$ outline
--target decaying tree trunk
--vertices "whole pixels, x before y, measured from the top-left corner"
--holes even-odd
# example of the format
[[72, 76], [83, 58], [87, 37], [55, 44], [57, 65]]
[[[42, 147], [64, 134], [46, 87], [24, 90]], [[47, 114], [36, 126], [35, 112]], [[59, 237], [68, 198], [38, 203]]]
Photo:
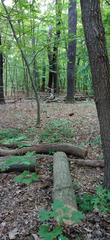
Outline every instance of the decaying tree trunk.
[[[5, 166], [4, 168], [5, 161], [9, 158], [7, 157], [0, 157], [0, 172], [6, 172], [4, 173], [13, 172], [23, 172], [24, 170], [28, 170], [32, 172], [35, 172], [37, 167], [37, 162], [42, 159], [48, 159], [50, 161], [52, 160], [52, 156], [48, 155], [47, 155], [41, 154], [43, 155], [37, 156], [37, 159], [33, 162], [28, 165], [26, 163], [22, 163], [18, 162], [20, 163], [11, 164], [6, 168]], [[75, 164], [81, 167], [81, 166], [84, 167], [90, 167], [94, 168], [98, 167], [103, 168], [104, 166], [104, 161], [102, 160], [95, 160], [85, 159], [87, 160], [83, 159], [69, 159], [68, 157], [68, 160], [72, 163], [70, 164]]]
[[52, 154], [53, 152], [60, 151], [64, 152], [69, 155], [73, 155], [77, 157], [84, 158], [87, 156], [87, 150], [79, 148], [80, 147], [76, 147], [71, 144], [37, 144], [39, 145], [34, 145], [29, 147], [25, 147], [20, 149], [8, 150], [4, 149], [0, 149], [0, 156], [7, 156], [18, 155], [22, 155], [28, 152], [36, 151], [34, 152], [38, 153], [47, 154], [47, 153]]
[[71, 177], [69, 169], [69, 163], [66, 154], [62, 152], [58, 152], [54, 154], [53, 169], [53, 177], [54, 181], [53, 186], [53, 200], [58, 200], [62, 201], [65, 205], [67, 207], [72, 211], [68, 214], [70, 214], [74, 211], [77, 211], [77, 207], [75, 195], [73, 188], [72, 180]]

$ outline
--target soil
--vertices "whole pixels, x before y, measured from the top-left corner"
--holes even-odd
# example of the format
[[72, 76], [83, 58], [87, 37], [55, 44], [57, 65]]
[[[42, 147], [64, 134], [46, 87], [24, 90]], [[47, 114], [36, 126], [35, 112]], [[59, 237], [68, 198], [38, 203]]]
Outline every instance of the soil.
[[[29, 142], [34, 143], [39, 143], [39, 134], [45, 126], [48, 121], [54, 119], [67, 119], [71, 121], [75, 133], [73, 138], [71, 138], [71, 143], [78, 146], [88, 148], [88, 156], [86, 157], [93, 161], [97, 159], [102, 160], [103, 158], [101, 146], [98, 140], [100, 135], [99, 128], [95, 105], [92, 99], [81, 102], [76, 102], [73, 104], [68, 104], [62, 101], [57, 103], [58, 102], [47, 103], [42, 100], [41, 103], [41, 127], [36, 129], [36, 104], [34, 100], [27, 100], [23, 99], [13, 104], [8, 102], [4, 105], [0, 105], [0, 129], [13, 128], [19, 128], [22, 133], [30, 132], [29, 138]], [[11, 239], [20, 240], [30, 240], [34, 239], [36, 240], [40, 239], [38, 235], [38, 230], [40, 225], [39, 212], [42, 209], [49, 209], [52, 202], [52, 195], [53, 179], [52, 168], [53, 158], [47, 156], [41, 158], [38, 163], [39, 169], [39, 180], [30, 185], [27, 185], [14, 182], [14, 178], [18, 173], [4, 173], [0, 174], [0, 240], [7, 240]], [[110, 240], [110, 215], [103, 214], [96, 210], [94, 212], [86, 214], [84, 220], [81, 224], [68, 227], [64, 226], [64, 233], [66, 237], [71, 240], [73, 239], [94, 240]], [[82, 167], [72, 164], [72, 160], [70, 160], [70, 169], [72, 178], [76, 185], [76, 192], [81, 194], [85, 192], [94, 193], [97, 185], [102, 184], [103, 180], [103, 169], [97, 168]], [[54, 224], [52, 221], [50, 225]]]

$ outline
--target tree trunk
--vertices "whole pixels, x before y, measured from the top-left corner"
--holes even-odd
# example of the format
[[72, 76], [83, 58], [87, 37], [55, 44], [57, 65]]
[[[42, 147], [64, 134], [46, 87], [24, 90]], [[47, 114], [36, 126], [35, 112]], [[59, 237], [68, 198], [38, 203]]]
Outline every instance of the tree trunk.
[[53, 81], [53, 70], [52, 72], [53, 66], [53, 57], [52, 42], [52, 29], [53, 29], [51, 25], [49, 26], [48, 41], [48, 45], [47, 43], [48, 49], [48, 54], [49, 68], [49, 78], [48, 83], [49, 93], [52, 87]]
[[61, 0], [56, 0], [56, 30], [54, 42], [53, 51], [51, 47], [52, 31], [52, 26], [50, 26], [49, 31], [49, 36], [48, 41], [49, 39], [48, 50], [49, 67], [49, 79], [48, 86], [49, 88], [53, 88], [54, 89], [54, 93], [58, 93], [59, 91], [58, 74], [58, 50], [60, 38], [61, 30], [61, 21], [62, 5]]
[[45, 88], [46, 80], [46, 65], [44, 61], [43, 60], [42, 69], [42, 82], [41, 91], [44, 92], [45, 92]]
[[92, 75], [93, 84], [95, 95], [95, 101], [99, 120], [100, 126], [102, 145], [104, 156], [104, 186], [110, 189], [110, 68], [109, 61], [106, 48], [105, 38], [105, 34], [102, 21], [100, 6], [100, 1], [98, 0], [80, 0], [81, 4], [82, 14], [82, 22], [83, 22], [86, 41], [89, 57]]
[[[1, 51], [0, 52], [0, 104], [4, 104], [5, 103], [4, 96], [4, 92], [3, 79], [3, 55]], [[2, 46], [1, 33], [0, 35], [0, 46]]]
[[75, 88], [75, 70], [76, 52], [76, 35], [77, 17], [76, 0], [69, 0], [69, 4], [68, 19], [68, 41], [67, 58], [67, 98], [66, 96], [67, 101], [72, 101], [74, 100]]

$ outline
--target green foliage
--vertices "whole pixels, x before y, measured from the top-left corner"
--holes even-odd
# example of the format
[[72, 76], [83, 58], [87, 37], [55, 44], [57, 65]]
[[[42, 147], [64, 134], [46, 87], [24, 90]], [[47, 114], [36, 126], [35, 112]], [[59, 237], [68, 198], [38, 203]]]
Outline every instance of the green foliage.
[[27, 152], [25, 155], [21, 156], [10, 156], [4, 163], [2, 167], [3, 170], [7, 169], [12, 165], [20, 164], [18, 165], [23, 164], [24, 164], [28, 166], [32, 164], [33, 162], [35, 165], [36, 161], [36, 156], [35, 152]]
[[92, 198], [93, 200], [93, 195], [86, 193], [82, 194], [84, 195], [78, 196], [77, 197], [77, 203], [79, 207], [79, 209], [85, 213], [90, 212], [94, 211], [93, 210], [93, 205]]
[[0, 132], [0, 142], [6, 139], [10, 139], [15, 138], [19, 135], [17, 134], [20, 134], [20, 129], [10, 128], [6, 128], [8, 129], [1, 129]]
[[35, 173], [31, 173], [28, 171], [24, 171], [24, 172], [14, 178], [15, 182], [19, 183], [30, 184], [31, 184], [39, 179], [39, 176]]
[[89, 142], [91, 143], [89, 144], [96, 146], [97, 145], [101, 145], [101, 138], [99, 134], [98, 136], [97, 136]]
[[17, 144], [19, 147], [28, 146], [26, 145], [30, 146], [30, 145], [25, 143], [25, 144], [21, 142], [27, 140], [27, 136], [25, 134], [21, 134], [21, 133], [20, 129], [16, 129], [10, 128], [8, 129], [6, 129], [0, 130], [0, 142], [3, 144]]
[[97, 209], [101, 212], [106, 213], [110, 213], [110, 191], [107, 190], [101, 186], [98, 186], [96, 189], [96, 193], [92, 195], [93, 194], [84, 193], [82, 196], [78, 197], [77, 198], [77, 202], [80, 210], [85, 213], [90, 212], [91, 212], [95, 209]]
[[61, 142], [63, 139], [63, 142], [68, 139], [69, 140], [74, 136], [74, 132], [72, 126], [72, 122], [68, 120], [64, 119], [54, 119], [56, 120], [52, 120], [47, 123], [45, 128], [41, 134], [40, 137], [40, 142], [47, 142], [52, 143]]
[[[80, 212], [78, 211], [74, 211], [70, 213], [71, 210], [67, 207], [65, 205], [62, 201], [56, 200], [55, 200], [50, 211], [42, 210], [39, 215], [41, 221], [45, 223], [45, 224], [41, 225], [40, 230], [39, 228], [39, 233], [40, 237], [44, 240], [50, 240], [57, 239], [61, 240], [65, 240], [69, 239], [64, 236], [63, 235], [63, 224], [64, 220], [68, 220], [76, 224], [78, 224], [84, 219], [84, 215]], [[51, 231], [49, 224], [46, 224], [47, 221], [51, 221], [49, 220], [54, 219], [55, 222], [56, 220], [56, 224], [55, 226]]]
[[110, 213], [110, 191], [109, 191], [101, 186], [98, 186], [96, 190], [96, 194], [93, 198], [92, 203], [93, 203], [93, 207], [95, 210], [95, 208], [104, 213]]

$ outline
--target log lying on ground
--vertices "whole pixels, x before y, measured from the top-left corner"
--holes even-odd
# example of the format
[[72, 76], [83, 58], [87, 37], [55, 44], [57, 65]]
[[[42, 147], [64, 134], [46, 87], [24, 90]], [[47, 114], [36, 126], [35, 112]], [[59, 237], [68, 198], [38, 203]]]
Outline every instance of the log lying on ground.
[[85, 168], [85, 166], [94, 168], [98, 167], [103, 168], [104, 166], [104, 161], [102, 160], [96, 160], [84, 159], [86, 160], [82, 159], [70, 159], [71, 163], [73, 163], [80, 166], [84, 166]]
[[[5, 158], [1, 157], [0, 158], [0, 172], [6, 172], [4, 173], [13, 172], [21, 172], [25, 170], [30, 170], [28, 171], [34, 172], [36, 168], [36, 161], [35, 163], [33, 162], [29, 165], [21, 163], [11, 164], [7, 169], [3, 167], [4, 165], [5, 160], [7, 160], [5, 156]], [[103, 168], [104, 166], [104, 161], [102, 160], [93, 160], [85, 159], [87, 160], [81, 159], [68, 159], [72, 162], [70, 163], [73, 163], [80, 166], [85, 167], [89, 167], [96, 168], [98, 167]], [[40, 161], [38, 160], [45, 158], [46, 160], [46, 158], [50, 160], [52, 159], [52, 156], [49, 155], [45, 156], [47, 155], [37, 156], [37, 161]]]
[[[68, 159], [65, 153], [61, 152], [57, 152], [54, 154], [53, 163], [53, 181], [54, 179], [53, 188], [53, 200], [59, 200], [63, 202], [66, 208], [67, 206], [69, 210], [69, 216], [70, 218], [73, 211], [77, 211], [77, 207], [75, 194], [73, 188], [72, 180], [69, 169], [69, 164]], [[60, 214], [63, 216], [64, 223], [65, 222], [67, 223], [66, 219], [65, 219], [63, 210], [59, 210], [61, 211], [57, 213]], [[71, 225], [71, 221], [67, 222], [70, 223]]]
[[66, 154], [71, 155], [82, 158], [85, 158], [87, 155], [87, 150], [79, 148], [80, 147], [76, 147], [71, 144], [61, 144], [57, 143], [59, 144], [42, 144], [34, 145], [29, 147], [25, 147], [20, 149], [9, 150], [3, 149], [0, 148], [0, 156], [7, 156], [11, 155], [9, 156], [16, 155], [22, 155], [28, 152], [36, 151], [34, 152], [38, 153], [41, 153], [46, 154], [59, 151], [65, 152]]

